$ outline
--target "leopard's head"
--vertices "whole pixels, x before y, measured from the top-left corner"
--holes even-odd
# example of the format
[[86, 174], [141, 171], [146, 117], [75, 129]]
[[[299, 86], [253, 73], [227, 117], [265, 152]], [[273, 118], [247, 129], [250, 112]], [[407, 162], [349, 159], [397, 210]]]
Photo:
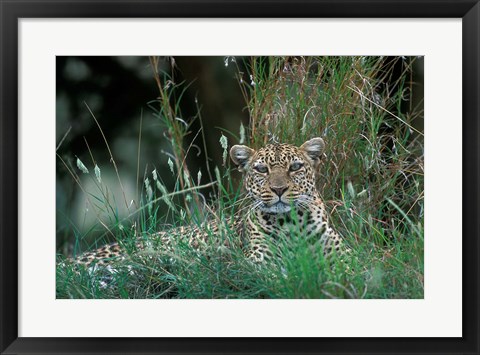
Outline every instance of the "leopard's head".
[[286, 213], [294, 206], [302, 208], [307, 206], [317, 194], [315, 186], [315, 175], [325, 144], [321, 138], [314, 138], [297, 147], [289, 144], [270, 144], [257, 150], [252, 149], [243, 145], [236, 145], [231, 148], [230, 155], [232, 160], [245, 175], [245, 185], [247, 192], [254, 200], [254, 206], [260, 208], [263, 212], [274, 213]]

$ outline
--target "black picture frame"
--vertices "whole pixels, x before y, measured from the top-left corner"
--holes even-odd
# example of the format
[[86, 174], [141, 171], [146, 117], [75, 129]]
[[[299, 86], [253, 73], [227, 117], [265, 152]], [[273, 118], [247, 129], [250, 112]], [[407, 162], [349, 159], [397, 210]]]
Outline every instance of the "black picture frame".
[[[479, 335], [479, 258], [478, 179], [480, 96], [479, 64], [480, 6], [478, 0], [355, 0], [280, 0], [276, 1], [216, 0], [157, 0], [89, 1], [29, 0], [25, 1], [1, 0], [1, 62], [0, 177], [0, 354], [53, 353], [63, 354], [74, 353], [133, 353], [137, 354], [194, 353], [367, 353], [395, 353], [480, 354]], [[18, 338], [18, 245], [18, 126], [18, 19], [23, 18], [58, 18], [133, 17], [137, 18], [158, 17], [329, 17], [446, 18], [462, 18], [463, 94], [463, 178], [463, 236], [463, 336], [459, 338]]]

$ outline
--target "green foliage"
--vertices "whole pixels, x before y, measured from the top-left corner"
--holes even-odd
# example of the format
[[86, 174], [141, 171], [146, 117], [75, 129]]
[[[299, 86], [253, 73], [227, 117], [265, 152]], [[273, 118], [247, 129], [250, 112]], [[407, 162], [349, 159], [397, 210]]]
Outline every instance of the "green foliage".
[[[412, 68], [415, 58], [353, 57], [264, 57], [245, 59], [246, 73], [236, 60], [234, 70], [251, 118], [248, 128], [238, 123], [241, 139], [254, 148], [276, 141], [299, 144], [318, 135], [325, 140], [326, 150], [318, 174], [318, 187], [330, 213], [332, 223], [344, 239], [349, 252], [330, 260], [324, 260], [318, 245], [292, 230], [292, 237], [272, 246], [280, 256], [272, 262], [258, 267], [245, 260], [238, 236], [230, 227], [232, 215], [245, 213], [248, 206], [242, 197], [240, 184], [236, 184], [228, 161], [219, 162], [213, 174], [191, 173], [185, 163], [185, 157], [192, 152], [182, 144], [192, 122], [181, 119], [180, 103], [182, 96], [175, 97], [173, 89], [183, 85], [174, 83], [173, 76], [157, 71], [158, 59], [152, 57], [151, 62], [160, 97], [150, 105], [172, 143], [172, 154], [164, 168], [145, 175], [143, 193], [127, 218], [118, 217], [116, 204], [100, 177], [100, 167], [95, 165], [94, 173], [79, 168], [93, 179], [101, 193], [85, 192], [99, 212], [99, 219], [107, 232], [126, 247], [128, 257], [114, 264], [115, 273], [99, 270], [94, 273], [71, 264], [60, 256], [57, 271], [57, 298], [423, 298], [423, 184], [423, 134], [416, 124], [423, 119], [423, 111], [412, 106]], [[159, 230], [169, 231], [181, 225], [196, 226], [210, 234], [209, 241], [200, 251], [177, 239], [169, 251], [154, 248], [136, 251], [135, 243], [139, 237], [145, 240]], [[170, 193], [163, 183], [159, 172], [176, 175], [177, 182]], [[201, 223], [206, 220], [216, 221], [224, 226], [215, 236]], [[226, 153], [228, 143], [233, 144], [228, 132], [219, 136], [219, 150]], [[215, 185], [215, 193], [207, 204], [201, 192], [202, 187]], [[70, 166], [72, 175], [82, 188], [78, 174]], [[169, 208], [167, 216], [158, 212], [160, 206]], [[201, 185], [200, 180], [209, 178], [211, 182]], [[101, 286], [106, 279], [109, 287]], [[193, 119], [202, 119], [200, 113]]]

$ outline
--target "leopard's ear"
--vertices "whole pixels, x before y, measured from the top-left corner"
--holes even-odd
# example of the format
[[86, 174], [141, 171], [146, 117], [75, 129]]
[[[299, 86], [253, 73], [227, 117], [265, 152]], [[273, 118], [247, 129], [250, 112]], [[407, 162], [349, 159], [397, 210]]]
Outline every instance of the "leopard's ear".
[[238, 166], [239, 171], [243, 172], [248, 164], [249, 161], [254, 154], [255, 152], [254, 150], [246, 146], [242, 145], [234, 145], [230, 150], [230, 156], [234, 164]]
[[300, 146], [300, 149], [304, 151], [306, 154], [308, 158], [310, 158], [313, 163], [315, 167], [319, 164], [321, 155], [322, 155], [325, 147], [325, 144], [322, 138], [317, 137], [309, 140]]

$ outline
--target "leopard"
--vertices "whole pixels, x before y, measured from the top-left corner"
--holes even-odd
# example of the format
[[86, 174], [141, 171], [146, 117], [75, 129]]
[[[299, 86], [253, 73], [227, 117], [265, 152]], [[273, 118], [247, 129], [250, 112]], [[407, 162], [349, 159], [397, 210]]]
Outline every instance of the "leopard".
[[[232, 146], [229, 153], [232, 161], [243, 176], [243, 187], [247, 204], [247, 212], [234, 215], [229, 227], [235, 231], [246, 259], [256, 264], [262, 264], [276, 257], [277, 253], [270, 247], [282, 238], [289, 238], [294, 233], [319, 243], [325, 257], [342, 253], [342, 239], [331, 225], [325, 205], [316, 186], [317, 175], [325, 147], [324, 139], [315, 137], [298, 146], [285, 143], [270, 143], [256, 150], [241, 144]], [[175, 238], [184, 240], [192, 247], [199, 250], [208, 243], [209, 238], [221, 232], [222, 224], [217, 220], [206, 222], [206, 228], [183, 226], [153, 234], [151, 238], [163, 248], [168, 249]], [[73, 261], [86, 266], [97, 265], [108, 265], [119, 259], [126, 259], [126, 250], [120, 243], [115, 242], [77, 256]], [[145, 249], [145, 241], [143, 237], [136, 245], [138, 250]], [[223, 241], [222, 247], [229, 247], [228, 241]]]

